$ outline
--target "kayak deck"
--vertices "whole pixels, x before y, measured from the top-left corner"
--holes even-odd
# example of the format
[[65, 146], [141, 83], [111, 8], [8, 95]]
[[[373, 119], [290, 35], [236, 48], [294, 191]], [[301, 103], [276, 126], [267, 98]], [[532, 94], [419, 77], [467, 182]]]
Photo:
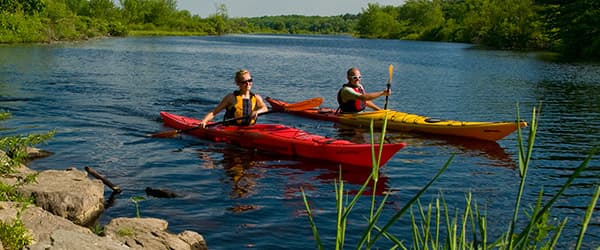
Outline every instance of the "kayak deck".
[[[336, 114], [335, 109], [325, 108], [315, 108], [301, 111], [284, 111], [292, 114], [314, 119], [324, 120], [348, 125], [356, 127], [369, 127], [372, 119], [376, 128], [381, 128], [387, 115], [387, 129], [394, 131], [415, 132], [441, 135], [456, 136], [489, 141], [496, 141], [501, 139], [514, 132], [518, 126], [523, 127], [527, 126], [527, 122], [474, 122], [450, 120], [441, 120], [419, 115], [390, 110], [383, 110], [357, 113], [353, 114]], [[281, 110], [287, 102], [267, 97], [266, 99], [271, 105], [273, 110]]]
[[[372, 167], [372, 146], [368, 144], [358, 144], [345, 140], [341, 140], [308, 133], [302, 130], [278, 124], [256, 124], [252, 126], [226, 126], [220, 125], [203, 128], [197, 127], [201, 120], [164, 112], [160, 112], [161, 116], [165, 125], [181, 130], [187, 130], [188, 133], [201, 138], [219, 142], [224, 142], [248, 148], [290, 156], [322, 160], [360, 167]], [[382, 149], [380, 166], [385, 164], [395, 153], [404, 147], [406, 143], [395, 143], [391, 144], [384, 144]], [[379, 151], [379, 143], [373, 147], [376, 155]]]

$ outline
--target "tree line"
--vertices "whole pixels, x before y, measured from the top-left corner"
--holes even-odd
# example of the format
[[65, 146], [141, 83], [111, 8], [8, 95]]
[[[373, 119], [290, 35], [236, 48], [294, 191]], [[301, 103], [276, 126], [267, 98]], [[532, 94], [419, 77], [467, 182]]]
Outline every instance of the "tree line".
[[349, 14], [334, 16], [305, 16], [297, 15], [230, 18], [225, 4], [216, 6], [214, 14], [204, 18], [184, 10], [177, 10], [177, 0], [119, 0], [117, 5], [111, 0], [0, 0], [0, 43], [45, 42], [64, 40], [78, 40], [101, 36], [125, 36], [129, 34], [221, 35], [231, 33], [337, 34], [349, 34], [363, 38], [399, 39], [472, 43], [499, 49], [536, 49], [556, 51], [574, 58], [600, 58], [600, 1], [590, 0], [409, 0], [398, 6], [384, 6], [377, 4], [369, 4], [357, 14]]
[[564, 55], [577, 58], [600, 58], [600, 1], [591, 0], [420, 0], [407, 0], [402, 6], [382, 6], [372, 3], [361, 13], [355, 32], [359, 37], [372, 38], [405, 39], [472, 43], [499, 49], [540, 49], [560, 52]]

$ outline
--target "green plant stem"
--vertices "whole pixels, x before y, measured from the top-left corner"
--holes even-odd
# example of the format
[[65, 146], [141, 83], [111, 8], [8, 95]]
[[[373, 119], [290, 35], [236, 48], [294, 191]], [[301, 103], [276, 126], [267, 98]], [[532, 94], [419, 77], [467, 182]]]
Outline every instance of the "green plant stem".
[[[522, 139], [522, 135], [521, 131], [520, 126], [517, 126], [518, 137], [519, 157], [519, 172], [521, 178], [517, 195], [515, 206], [513, 213], [513, 217], [509, 227], [508, 234], [506, 235], [507, 249], [513, 249], [512, 242], [512, 237], [514, 230], [518, 217], [520, 207], [520, 203], [523, 194], [526, 181], [526, 175], [528, 170], [529, 162], [531, 155], [536, 132], [537, 130], [537, 115], [535, 106], [533, 110], [529, 136], [528, 145], [527, 151], [525, 151]], [[517, 106], [517, 121], [520, 121], [520, 113], [518, 103]]]
[[583, 239], [585, 232], [592, 216], [592, 214], [598, 201], [600, 194], [600, 185], [599, 187], [597, 184], [595, 193], [592, 197], [592, 199], [589, 204], [582, 224], [580, 232], [578, 236], [577, 243], [575, 249], [580, 249]]

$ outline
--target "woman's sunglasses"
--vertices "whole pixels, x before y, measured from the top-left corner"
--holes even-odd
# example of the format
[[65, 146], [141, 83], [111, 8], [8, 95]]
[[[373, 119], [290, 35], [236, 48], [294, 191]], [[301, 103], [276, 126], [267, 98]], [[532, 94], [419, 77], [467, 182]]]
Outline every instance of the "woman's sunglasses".
[[254, 82], [253, 81], [253, 80], [251, 77], [250, 79], [244, 80], [239, 82], [239, 84], [246, 84]]

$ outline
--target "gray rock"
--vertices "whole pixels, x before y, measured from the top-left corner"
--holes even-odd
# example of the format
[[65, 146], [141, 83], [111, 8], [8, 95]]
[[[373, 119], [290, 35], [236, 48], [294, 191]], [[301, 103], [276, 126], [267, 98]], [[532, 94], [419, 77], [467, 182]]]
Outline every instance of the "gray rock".
[[[106, 237], [100, 237], [82, 225], [90, 225], [104, 209], [104, 190], [102, 181], [89, 179], [86, 172], [75, 169], [64, 170], [66, 171], [50, 170], [39, 172], [35, 182], [16, 188], [22, 196], [34, 196], [36, 206], [13, 202], [0, 202], [0, 221], [9, 222], [20, 219], [29, 231], [33, 243], [25, 249], [43, 249], [47, 250], [60, 249], [100, 249], [115, 250], [132, 248], [137, 249], [207, 249], [206, 243], [202, 235], [192, 231], [185, 231], [178, 234], [172, 234], [166, 231], [168, 224], [165, 220], [150, 218], [121, 218], [113, 219], [105, 228]], [[15, 185], [19, 180], [37, 172], [30, 169], [24, 165], [20, 165], [15, 173], [8, 174], [0, 177], [1, 182], [10, 185]], [[7, 157], [0, 149], [0, 164], [8, 164]], [[0, 250], [4, 249], [0, 243]]]
[[185, 231], [176, 235], [167, 232], [168, 223], [165, 220], [153, 218], [117, 218], [112, 220], [109, 224], [105, 226], [105, 234], [117, 240], [134, 249], [163, 249], [167, 250], [174, 249], [179, 249], [183, 250], [192, 249], [204, 250], [207, 249], [206, 243], [203, 237], [198, 233], [191, 231]]
[[34, 242], [26, 248], [31, 249], [129, 249], [124, 244], [107, 237], [101, 237], [93, 233], [87, 228], [77, 225], [66, 219], [52, 214], [39, 207], [31, 205], [23, 209], [23, 204], [14, 202], [0, 202], [0, 220], [9, 223], [20, 217], [24, 225], [28, 230]]
[[27, 160], [30, 161], [42, 158], [48, 157], [54, 154], [54, 153], [45, 150], [32, 147], [27, 147], [26, 149], [28, 156], [27, 155]]
[[97, 236], [97, 235], [73, 231], [61, 230], [56, 230], [50, 236], [50, 240], [38, 243], [27, 248], [31, 250], [55, 250], [74, 249], [81, 250], [120, 250], [131, 249], [119, 242], [115, 241], [110, 238]]
[[24, 195], [30, 195], [34, 197], [36, 205], [54, 214], [68, 219], [79, 225], [86, 225], [90, 224], [100, 215], [104, 208], [104, 186], [100, 180], [92, 180], [88, 178], [86, 172], [75, 169], [70, 169], [65, 171], [55, 170], [48, 170], [40, 172], [37, 178], [37, 182], [25, 185], [18, 191]]

